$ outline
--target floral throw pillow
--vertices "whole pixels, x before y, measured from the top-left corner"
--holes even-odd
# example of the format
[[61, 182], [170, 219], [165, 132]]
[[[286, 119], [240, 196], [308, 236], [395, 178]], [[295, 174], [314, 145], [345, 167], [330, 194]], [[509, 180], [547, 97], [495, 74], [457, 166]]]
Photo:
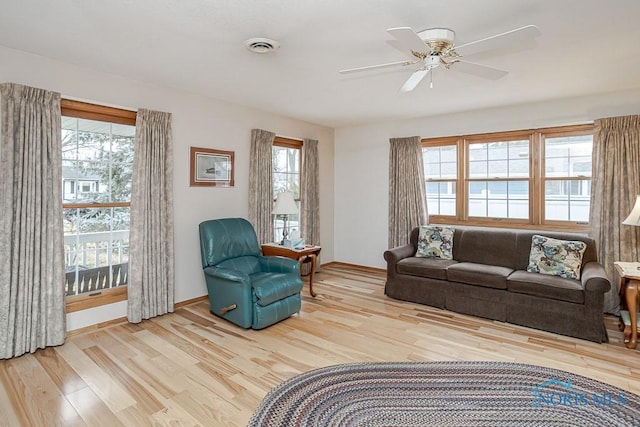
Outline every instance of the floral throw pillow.
[[453, 260], [453, 244], [454, 230], [452, 227], [440, 226], [432, 226], [424, 225], [420, 227], [418, 239], [418, 248], [416, 253], [416, 257], [421, 257], [442, 259]]
[[570, 279], [580, 279], [582, 261], [583, 255], [586, 249], [586, 243], [579, 241], [574, 241], [560, 240], [538, 235], [533, 235], [529, 260], [529, 264], [527, 270], [529, 272], [554, 275]]

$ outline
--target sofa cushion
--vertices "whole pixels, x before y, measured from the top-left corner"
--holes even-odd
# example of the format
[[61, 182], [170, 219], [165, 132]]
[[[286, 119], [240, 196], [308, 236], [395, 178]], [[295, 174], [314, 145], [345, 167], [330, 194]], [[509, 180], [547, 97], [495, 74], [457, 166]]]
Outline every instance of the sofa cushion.
[[581, 241], [573, 241], [556, 239], [539, 235], [533, 235], [532, 238], [529, 262], [527, 271], [531, 273], [538, 273], [558, 276], [569, 279], [579, 279], [583, 255], [587, 245]]
[[556, 276], [533, 273], [519, 270], [512, 273], [507, 279], [507, 289], [511, 292], [519, 293], [570, 302], [584, 304], [584, 292], [580, 281], [572, 279], [568, 279]]
[[447, 269], [447, 279], [450, 281], [492, 288], [503, 289], [507, 289], [506, 278], [514, 271], [507, 267], [498, 266], [465, 262], [462, 262], [450, 265]]
[[454, 259], [463, 262], [498, 266], [510, 268], [515, 271], [517, 262], [514, 256], [515, 255], [517, 231], [513, 230], [478, 228], [470, 228], [464, 229], [456, 242], [456, 250], [454, 250]]
[[411, 257], [400, 260], [396, 265], [397, 273], [442, 280], [447, 280], [446, 270], [451, 265], [457, 263], [457, 261], [451, 260], [415, 257]]
[[453, 259], [453, 244], [454, 230], [452, 227], [444, 226], [438, 226], [424, 225], [420, 227], [417, 245], [416, 257], [423, 257], [449, 260]]

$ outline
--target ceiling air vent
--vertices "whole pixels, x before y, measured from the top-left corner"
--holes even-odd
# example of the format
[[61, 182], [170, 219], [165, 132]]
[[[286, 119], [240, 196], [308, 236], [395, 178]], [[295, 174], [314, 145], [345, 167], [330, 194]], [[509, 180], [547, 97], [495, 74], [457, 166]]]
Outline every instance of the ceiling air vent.
[[251, 38], [244, 42], [245, 46], [251, 51], [255, 53], [268, 53], [277, 50], [280, 46], [279, 42], [271, 39], [265, 38]]

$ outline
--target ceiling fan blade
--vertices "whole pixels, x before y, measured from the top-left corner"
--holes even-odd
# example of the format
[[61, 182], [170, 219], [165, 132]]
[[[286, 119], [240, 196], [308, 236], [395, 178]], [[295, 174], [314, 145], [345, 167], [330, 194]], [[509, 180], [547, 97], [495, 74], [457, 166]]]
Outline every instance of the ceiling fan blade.
[[415, 58], [413, 54], [412, 53], [411, 49], [406, 48], [403, 43], [402, 43], [398, 40], [387, 40], [386, 43], [404, 54], [412, 58]]
[[424, 78], [430, 70], [425, 68], [414, 71], [411, 75], [401, 88], [400, 91], [403, 92], [408, 92], [413, 90]]
[[429, 50], [428, 46], [424, 42], [416, 33], [412, 28], [408, 27], [399, 27], [387, 29], [387, 32], [392, 36], [397, 39], [403, 48], [400, 50], [405, 51], [428, 52]]
[[417, 61], [411, 62], [413, 61], [398, 61], [394, 62], [367, 66], [359, 67], [341, 70], [338, 72], [344, 74], [349, 73], [363, 71], [378, 69], [397, 66], [404, 66], [411, 65], [417, 63]]
[[486, 51], [526, 41], [542, 35], [540, 31], [535, 25], [529, 25], [524, 27], [519, 28], [499, 34], [471, 42], [459, 45], [454, 48], [457, 53], [464, 56]]
[[484, 78], [492, 80], [496, 80], [505, 76], [509, 73], [506, 71], [487, 66], [465, 61], [457, 61], [451, 64], [450, 69]]

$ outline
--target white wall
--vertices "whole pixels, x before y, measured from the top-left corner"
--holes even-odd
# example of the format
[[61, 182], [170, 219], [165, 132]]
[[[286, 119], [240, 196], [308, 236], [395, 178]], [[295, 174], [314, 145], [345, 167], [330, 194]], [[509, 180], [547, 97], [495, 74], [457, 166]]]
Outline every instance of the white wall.
[[[311, 138], [319, 140], [322, 262], [334, 260], [333, 236], [334, 232], [333, 180], [334, 134], [333, 129], [279, 116], [168, 88], [164, 88], [6, 48], [0, 46], [0, 82], [14, 82], [60, 92], [64, 97], [131, 109], [143, 108], [171, 112], [173, 116], [174, 164], [174, 204], [176, 271], [176, 303], [204, 295], [206, 291], [200, 259], [197, 225], [204, 220], [223, 217], [246, 217], [248, 210], [248, 186], [250, 135], [252, 128], [268, 129], [279, 135], [300, 138]], [[189, 187], [189, 149], [190, 145], [235, 151], [235, 187], [229, 188]], [[67, 329], [72, 330], [126, 315], [126, 303], [116, 303], [99, 309], [70, 313], [67, 317]]]
[[335, 142], [335, 260], [367, 266], [385, 268], [383, 253], [387, 248], [388, 224], [388, 174], [389, 138], [418, 135], [422, 137], [436, 137], [557, 126], [590, 122], [597, 118], [635, 114], [640, 114], [640, 90], [614, 93], [468, 112], [443, 116], [419, 118], [336, 129]]

